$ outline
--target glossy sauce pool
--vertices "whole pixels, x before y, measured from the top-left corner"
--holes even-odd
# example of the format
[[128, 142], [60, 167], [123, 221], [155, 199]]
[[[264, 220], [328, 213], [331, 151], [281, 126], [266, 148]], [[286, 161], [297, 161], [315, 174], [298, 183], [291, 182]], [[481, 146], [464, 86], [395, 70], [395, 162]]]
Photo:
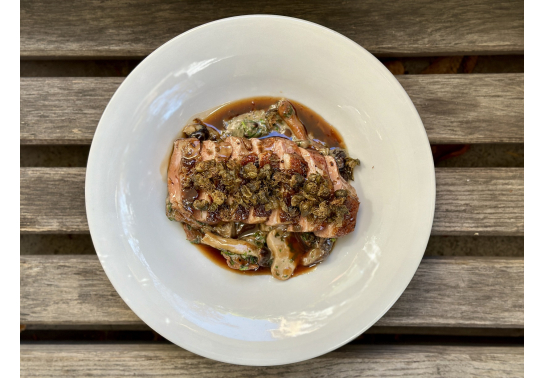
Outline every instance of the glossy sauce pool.
[[[244, 99], [225, 104], [208, 113], [208, 115], [202, 118], [203, 122], [213, 126], [220, 130], [224, 130], [223, 121], [254, 110], [266, 110], [281, 99], [280, 97], [268, 97], [264, 96]], [[337, 147], [346, 148], [343, 140], [338, 131], [323, 118], [311, 109], [293, 100], [289, 100], [296, 110], [297, 115], [308, 131], [316, 139], [326, 143], [330, 147]]]
[[[280, 97], [275, 97], [263, 96], [243, 99], [225, 104], [211, 111], [205, 112], [201, 118], [203, 122], [214, 127], [219, 130], [224, 130], [223, 121], [254, 110], [265, 110], [280, 100]], [[325, 143], [330, 147], [337, 147], [346, 148], [343, 140], [338, 131], [322, 117], [309, 108], [293, 100], [289, 100], [294, 107], [299, 118], [306, 128], [308, 133], [312, 135], [314, 139]], [[196, 247], [206, 256], [217, 265], [232, 272], [244, 275], [271, 275], [271, 269], [262, 267], [254, 271], [242, 271], [229, 268], [219, 250], [204, 244], [197, 244]], [[309, 267], [297, 266], [292, 277], [307, 273], [314, 270], [318, 264]], [[172, 150], [170, 150], [169, 154], [161, 164], [161, 172], [165, 175], [168, 168], [168, 164]], [[201, 115], [197, 115], [189, 120], [191, 124], [193, 119]]]
[[[219, 250], [210, 246], [203, 244], [196, 244], [195, 246], [208, 258], [218, 266], [225, 269], [238, 274], [247, 275], [271, 275], [271, 268], [265, 267], [259, 267], [258, 270], [252, 271], [249, 270], [245, 271], [238, 270], [229, 268], [224, 257], [221, 254]], [[292, 277], [300, 275], [305, 274], [312, 271], [316, 268], [318, 264], [308, 267], [301, 266], [297, 266]]]

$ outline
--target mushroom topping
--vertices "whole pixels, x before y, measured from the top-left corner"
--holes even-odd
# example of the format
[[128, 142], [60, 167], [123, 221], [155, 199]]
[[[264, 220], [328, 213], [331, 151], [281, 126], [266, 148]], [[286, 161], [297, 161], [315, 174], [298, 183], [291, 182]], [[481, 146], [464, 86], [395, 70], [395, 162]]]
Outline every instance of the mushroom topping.
[[237, 239], [226, 238], [207, 232], [202, 239], [200, 243], [206, 244], [213, 247], [218, 249], [227, 251], [238, 255], [259, 257], [260, 255], [261, 247], [254, 244], [245, 240]]
[[195, 119], [193, 124], [190, 124], [185, 127], [182, 132], [184, 137], [189, 138], [196, 138], [202, 142], [205, 140], [209, 139], [210, 133], [208, 129], [205, 125], [201, 124], [202, 121]]
[[261, 249], [260, 256], [258, 259], [258, 265], [262, 267], [271, 267], [273, 261], [272, 258], [272, 254], [270, 250], [265, 247]]
[[278, 113], [290, 129], [295, 139], [306, 141], [308, 138], [307, 131], [305, 127], [301, 122], [297, 116], [296, 112], [293, 106], [289, 101], [285, 100], [278, 101]]
[[231, 238], [235, 236], [237, 232], [236, 223], [232, 222], [224, 222], [226, 223], [221, 223], [213, 227], [212, 226], [213, 233], [214, 232], [219, 235], [226, 238]]
[[309, 266], [320, 262], [326, 258], [330, 253], [335, 243], [336, 239], [332, 238], [323, 238], [315, 236], [313, 233], [300, 233], [300, 238], [307, 247], [310, 248], [301, 258], [301, 264], [304, 266]]
[[293, 257], [294, 254], [286, 241], [287, 237], [290, 233], [272, 230], [274, 231], [269, 232], [267, 239], [267, 244], [272, 254], [272, 263], [271, 268], [272, 276], [280, 280], [286, 280], [291, 277], [297, 265], [296, 261]]

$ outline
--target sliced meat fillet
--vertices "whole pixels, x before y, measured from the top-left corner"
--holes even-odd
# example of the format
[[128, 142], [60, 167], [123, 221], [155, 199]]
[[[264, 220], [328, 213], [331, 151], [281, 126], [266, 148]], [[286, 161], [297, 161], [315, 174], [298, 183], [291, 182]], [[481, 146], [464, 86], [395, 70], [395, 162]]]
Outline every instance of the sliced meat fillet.
[[357, 215], [359, 206], [359, 202], [357, 198], [358, 197], [348, 196], [345, 202], [345, 205], [348, 209], [348, 213], [345, 217], [341, 227], [338, 227], [334, 224], [327, 224], [323, 229], [313, 232], [316, 236], [324, 238], [335, 238], [343, 236], [348, 234], [352, 232], [355, 228]]
[[265, 223], [265, 225], [270, 226], [274, 226], [284, 224], [288, 224], [292, 222], [290, 222], [285, 220], [284, 223], [281, 218], [281, 214], [282, 210], [280, 209], [272, 209], [271, 214], [268, 219]]
[[250, 213], [246, 222], [245, 223], [251, 224], [255, 224], [264, 223], [268, 220], [270, 215], [272, 211], [266, 211], [264, 205], [257, 205], [259, 206], [252, 207], [250, 211]]
[[[218, 146], [216, 142], [210, 141], [202, 141], [201, 156], [202, 161], [212, 160], [216, 159], [216, 150]], [[208, 213], [207, 211], [194, 210], [193, 215], [196, 220], [203, 223], [207, 223]], [[199, 191], [197, 200], [205, 200], [211, 203], [212, 199], [210, 195], [203, 191]]]
[[262, 140], [255, 138], [250, 139], [250, 140], [252, 147], [252, 152], [258, 156], [262, 153]]
[[[288, 231], [299, 232], [313, 232], [319, 237], [332, 238], [344, 235], [352, 231], [355, 226], [359, 203], [355, 190], [339, 173], [335, 160], [330, 156], [325, 157], [314, 151], [301, 148], [288, 139], [277, 137], [266, 138], [261, 140], [229, 137], [223, 142], [205, 141], [201, 143], [197, 138], [188, 138], [176, 140], [168, 171], [168, 183], [167, 214], [170, 219], [184, 222], [198, 229], [203, 223], [213, 225], [222, 222], [240, 222], [253, 224], [264, 223], [268, 226], [288, 225]], [[221, 187], [209, 193], [195, 190], [192, 186], [191, 182], [195, 165], [201, 161], [212, 160], [220, 161], [228, 159], [236, 160], [238, 164], [258, 164], [262, 167], [271, 161], [271, 167], [282, 183], [281, 198], [283, 202], [281, 207], [267, 212], [263, 204], [252, 207], [239, 206], [234, 210], [229, 207], [233, 199], [222, 197]], [[328, 181], [332, 196], [334, 190], [346, 190], [344, 204], [348, 210], [341, 225], [321, 223], [313, 224], [305, 218], [298, 217], [298, 209], [291, 207], [291, 197], [301, 189], [298, 183], [311, 174], [319, 174]], [[193, 205], [201, 207], [203, 203], [193, 204], [196, 199], [203, 200], [213, 203], [215, 198], [218, 207], [215, 211], [198, 211]], [[253, 171], [246, 169], [247, 175]], [[324, 187], [320, 183], [320, 191]], [[243, 176], [247, 179], [253, 176]]]
[[316, 236], [327, 238], [331, 238], [343, 236], [351, 232], [355, 229], [357, 215], [359, 207], [359, 201], [355, 190], [340, 174], [336, 164], [334, 158], [330, 156], [326, 156], [325, 159], [329, 175], [333, 183], [334, 190], [339, 190], [343, 189], [347, 191], [348, 195], [344, 204], [348, 209], [348, 214], [345, 215], [342, 225], [338, 227], [334, 224], [328, 224], [322, 229], [314, 232]]
[[[244, 166], [249, 163], [253, 163], [258, 162], [259, 158], [258, 155], [254, 151], [259, 149], [259, 142], [252, 142], [250, 139], [230, 136], [225, 139], [225, 142], [230, 144], [232, 147], [232, 153], [230, 159], [235, 160], [242, 166]], [[229, 220], [224, 219], [224, 221], [233, 221], [245, 223], [255, 224], [263, 222], [267, 220], [256, 216], [253, 208], [247, 209], [239, 205], [235, 212], [232, 214], [232, 218]]]
[[347, 190], [350, 195], [357, 198], [357, 194], [354, 187], [351, 185], [340, 175], [335, 159], [331, 156], [324, 157], [326, 163], [327, 169], [329, 176], [333, 183], [334, 190], [338, 190], [343, 189]]
[[[313, 174], [319, 174], [325, 179], [331, 182], [328, 172], [326, 161], [322, 155], [316, 151], [299, 148], [299, 152], [302, 157], [306, 162], [308, 167], [308, 172], [307, 176]], [[305, 217], [300, 217], [298, 224], [290, 226], [287, 231], [298, 232], [312, 232], [321, 228], [323, 228], [323, 225], [314, 223], [310, 221]], [[331, 183], [331, 188], [334, 185]]]
[[201, 147], [200, 141], [195, 138], [187, 138], [185, 139], [180, 139], [175, 142], [168, 169], [168, 191], [167, 214], [177, 221], [182, 221], [194, 226], [199, 227], [199, 225], [193, 217], [194, 210], [191, 205], [192, 201], [197, 198], [198, 194], [194, 188], [184, 189], [191, 179], [190, 174], [196, 163], [198, 163], [201, 159], [200, 153]]
[[217, 143], [212, 141], [207, 140], [202, 142], [201, 156], [203, 161], [212, 160], [216, 159], [216, 151]]
[[251, 143], [249, 139], [238, 137], [234, 137], [230, 136], [225, 139], [225, 142], [231, 145], [232, 151], [230, 158], [232, 159], [239, 160], [243, 159], [244, 157], [252, 152], [252, 147]]
[[291, 176], [296, 173], [300, 175], [304, 178], [306, 177], [309, 170], [308, 164], [304, 158], [298, 153], [284, 153], [282, 157], [281, 162], [282, 169], [284, 169], [287, 174]]
[[308, 164], [309, 170], [308, 174], [317, 173], [324, 177], [329, 178], [329, 176], [325, 158], [319, 153], [315, 151], [302, 148], [298, 148], [301, 155], [305, 160]]
[[[265, 154], [270, 161], [270, 154], [273, 152], [279, 162], [278, 167], [275, 167], [275, 163], [270, 165], [274, 168], [289, 171], [290, 166], [291, 168], [300, 170], [304, 175], [304, 170], [306, 169], [304, 160], [301, 156], [297, 144], [287, 139], [278, 137], [264, 138], [262, 147], [264, 151], [260, 156], [260, 165], [263, 163], [262, 158]], [[269, 218], [265, 224], [271, 226], [275, 226], [283, 224], [287, 224], [296, 223], [298, 219], [295, 219], [286, 212], [278, 208], [273, 210]], [[284, 200], [289, 203], [290, 191], [282, 190], [283, 201]]]

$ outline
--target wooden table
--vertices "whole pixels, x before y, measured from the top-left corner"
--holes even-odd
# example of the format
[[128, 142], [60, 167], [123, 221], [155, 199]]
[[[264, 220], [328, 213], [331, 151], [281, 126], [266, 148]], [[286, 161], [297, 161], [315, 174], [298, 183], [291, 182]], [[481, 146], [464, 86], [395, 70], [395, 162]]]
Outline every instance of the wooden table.
[[[409, 287], [389, 312], [360, 339], [336, 351], [310, 361], [272, 368], [254, 368], [229, 365], [202, 358], [165, 342], [150, 342], [42, 341], [21, 343], [21, 376], [111, 376], [134, 375], [172, 376], [341, 376], [346, 377], [381, 376], [522, 376], [523, 370], [523, 257], [437, 257], [424, 259]], [[250, 1], [217, 2], [161, 0], [87, 1], [22, 0], [21, 5], [21, 60], [122, 59], [141, 59], [172, 37], [203, 23], [230, 16], [255, 13], [283, 14], [316, 22], [346, 35], [379, 57], [458, 56], [523, 54], [523, 1], [480, 0], [450, 0], [439, 2], [423, 0], [385, 2], [380, 0], [298, 2], [279, 0], [269, 3]], [[397, 77], [417, 107], [432, 144], [523, 143], [523, 73], [499, 74], [405, 75]], [[120, 299], [103, 272], [96, 255], [41, 255], [21, 255], [21, 325], [27, 330], [119, 330], [148, 329]], [[436, 168], [437, 200], [432, 235], [523, 236], [523, 168], [459, 168]], [[89, 145], [102, 112], [123, 78], [113, 77], [21, 77], [20, 145]], [[20, 173], [21, 208], [20, 228], [22, 234], [89, 234], [84, 205], [85, 167], [24, 167]], [[407, 343], [384, 337], [379, 345], [364, 342], [371, 335], [414, 335]]]

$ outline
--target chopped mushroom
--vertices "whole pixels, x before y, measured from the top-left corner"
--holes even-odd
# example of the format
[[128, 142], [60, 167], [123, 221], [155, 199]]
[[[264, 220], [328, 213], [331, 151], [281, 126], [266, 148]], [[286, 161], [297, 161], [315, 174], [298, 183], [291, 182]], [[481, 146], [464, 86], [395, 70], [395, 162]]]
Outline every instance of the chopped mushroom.
[[212, 227], [213, 231], [219, 235], [226, 238], [231, 238], [235, 236], [236, 236], [236, 226], [234, 222], [229, 222], [221, 224]]
[[311, 248], [302, 256], [301, 261], [302, 266], [309, 266], [315, 264], [324, 260], [330, 253], [334, 246], [336, 239], [332, 238], [326, 238], [316, 237], [310, 233], [306, 234], [301, 234], [301, 238], [306, 245]]
[[282, 280], [288, 280], [292, 275], [298, 263], [293, 258], [293, 254], [286, 241], [287, 232], [273, 231], [268, 233], [267, 244], [272, 254], [272, 259], [271, 272], [273, 277]]
[[206, 244], [213, 247], [221, 250], [225, 250], [236, 254], [246, 256], [246, 255], [251, 256], [259, 257], [260, 255], [261, 248], [254, 244], [245, 240], [226, 238], [207, 232], [202, 239], [200, 243]]

